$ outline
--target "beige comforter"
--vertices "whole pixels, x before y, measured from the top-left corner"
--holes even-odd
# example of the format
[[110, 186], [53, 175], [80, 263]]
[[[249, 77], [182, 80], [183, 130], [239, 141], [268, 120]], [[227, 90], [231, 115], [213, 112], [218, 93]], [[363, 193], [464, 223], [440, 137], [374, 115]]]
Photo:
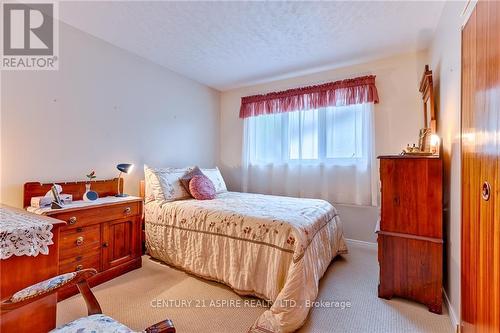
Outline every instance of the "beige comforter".
[[338, 254], [347, 252], [340, 220], [334, 207], [325, 201], [233, 192], [219, 193], [216, 199], [203, 201], [186, 200], [164, 203], [151, 202], [146, 205], [146, 241], [151, 256], [199, 276], [226, 284], [239, 294], [256, 296], [273, 302], [272, 306], [260, 316], [249, 331], [256, 332], [291, 332], [302, 326], [310, 309], [309, 303], [317, 298], [319, 280], [323, 275], [332, 259]]

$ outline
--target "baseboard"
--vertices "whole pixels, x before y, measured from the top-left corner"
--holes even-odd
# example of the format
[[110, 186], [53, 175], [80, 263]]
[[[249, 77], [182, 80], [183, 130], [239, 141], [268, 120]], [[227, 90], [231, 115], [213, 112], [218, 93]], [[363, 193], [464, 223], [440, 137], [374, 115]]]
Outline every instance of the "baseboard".
[[370, 242], [346, 238], [345, 240], [349, 245], [349, 243], [355, 245], [362, 246], [371, 249], [377, 249], [377, 243]]
[[459, 331], [460, 324], [457, 316], [451, 304], [447, 294], [445, 290], [443, 288], [444, 302], [448, 310], [449, 317], [453, 328], [454, 328], [455, 332], [457, 332], [458, 333]]

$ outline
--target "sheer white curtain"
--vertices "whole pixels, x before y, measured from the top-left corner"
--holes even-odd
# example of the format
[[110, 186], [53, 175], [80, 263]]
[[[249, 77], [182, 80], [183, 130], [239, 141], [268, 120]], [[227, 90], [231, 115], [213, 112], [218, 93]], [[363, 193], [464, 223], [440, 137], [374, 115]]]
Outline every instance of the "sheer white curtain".
[[300, 197], [321, 198], [333, 203], [377, 206], [377, 186], [376, 161], [374, 151], [373, 103], [367, 103], [344, 106], [329, 107], [311, 110], [280, 113], [244, 118], [243, 177], [243, 191]]

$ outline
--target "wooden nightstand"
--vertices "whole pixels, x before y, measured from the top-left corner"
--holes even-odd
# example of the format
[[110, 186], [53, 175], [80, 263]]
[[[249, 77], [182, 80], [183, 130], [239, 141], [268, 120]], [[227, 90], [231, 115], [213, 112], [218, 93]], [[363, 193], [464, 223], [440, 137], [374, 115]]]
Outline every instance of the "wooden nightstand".
[[[76, 271], [86, 268], [95, 268], [99, 273], [89, 280], [89, 285], [94, 286], [137, 268], [141, 267], [142, 225], [143, 202], [141, 198], [135, 197], [126, 197], [122, 198], [114, 197], [118, 184], [118, 179], [92, 182], [92, 189], [98, 192], [100, 197], [97, 201], [89, 203], [80, 200], [85, 190], [85, 182], [65, 183], [59, 183], [63, 188], [63, 193], [72, 194], [74, 202], [62, 209], [43, 208], [39, 209], [28, 208], [32, 212], [52, 217], [68, 223], [61, 228], [60, 235], [59, 260], [59, 274]], [[24, 202], [29, 204], [29, 200], [34, 196], [44, 195], [53, 184], [25, 183]], [[77, 293], [77, 287], [71, 287], [58, 293], [58, 300], [62, 300]]]

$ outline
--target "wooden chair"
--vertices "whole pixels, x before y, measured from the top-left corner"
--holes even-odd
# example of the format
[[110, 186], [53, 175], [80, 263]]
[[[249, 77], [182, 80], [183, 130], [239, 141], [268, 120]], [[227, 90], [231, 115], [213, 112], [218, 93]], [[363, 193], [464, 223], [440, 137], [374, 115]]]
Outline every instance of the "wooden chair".
[[[88, 311], [88, 316], [80, 318], [61, 327], [52, 330], [53, 333], [83, 332], [121, 332], [119, 333], [133, 332], [132, 330], [110, 317], [103, 315], [101, 308], [96, 298], [92, 292], [86, 280], [98, 273], [95, 269], [84, 269], [80, 271], [60, 275], [25, 288], [11, 296], [2, 300], [0, 304], [1, 315], [7, 312], [18, 308], [57, 292], [61, 289], [71, 286], [77, 285], [79, 291], [82, 295], [86, 303]], [[175, 329], [172, 321], [168, 319], [144, 329], [148, 333], [175, 333]]]

